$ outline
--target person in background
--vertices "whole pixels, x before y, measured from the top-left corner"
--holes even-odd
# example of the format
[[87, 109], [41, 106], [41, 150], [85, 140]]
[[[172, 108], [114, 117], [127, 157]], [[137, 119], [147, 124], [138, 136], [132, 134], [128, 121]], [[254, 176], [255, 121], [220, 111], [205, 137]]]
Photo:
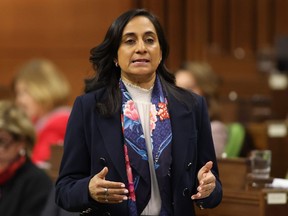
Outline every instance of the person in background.
[[32, 163], [29, 156], [35, 141], [35, 133], [34, 126], [24, 112], [10, 102], [1, 100], [0, 103], [0, 215], [7, 216], [39, 216], [45, 204], [52, 186], [52, 181], [44, 171]]
[[67, 80], [51, 61], [44, 59], [33, 59], [28, 62], [20, 69], [16, 75], [13, 83], [13, 87], [15, 94], [15, 101], [18, 106], [25, 111], [33, 122], [35, 126], [37, 134], [36, 144], [35, 145], [32, 152], [32, 161], [41, 168], [49, 169], [49, 161], [51, 152], [49, 147], [54, 144], [63, 144], [64, 137], [65, 135], [67, 122], [70, 114], [70, 107], [66, 106], [70, 93], [70, 86]]
[[197, 94], [204, 96], [207, 102], [208, 106], [209, 115], [211, 123], [212, 135], [216, 153], [216, 157], [220, 158], [224, 152], [225, 146], [227, 142], [228, 136], [228, 130], [226, 126], [220, 119], [220, 108], [218, 100], [218, 96], [219, 78], [214, 72], [209, 64], [205, 62], [195, 62], [191, 61], [183, 64], [181, 68], [177, 71], [175, 75], [176, 79], [176, 84], [180, 87], [190, 90]]
[[83, 215], [119, 215], [124, 216], [155, 215], [195, 216], [194, 203], [201, 208], [213, 208], [221, 202], [222, 196], [222, 187], [219, 178], [216, 158], [211, 133], [209, 118], [204, 98], [176, 86], [174, 76], [166, 69], [165, 62], [168, 56], [168, 46], [161, 26], [157, 18], [147, 10], [141, 9], [133, 9], [122, 14], [110, 26], [102, 43], [91, 50], [91, 59], [96, 75], [86, 80], [85, 94], [80, 96], [75, 100], [69, 120], [64, 143], [64, 153], [62, 159], [59, 176], [56, 182], [56, 203], [63, 208], [72, 211], [79, 211]]

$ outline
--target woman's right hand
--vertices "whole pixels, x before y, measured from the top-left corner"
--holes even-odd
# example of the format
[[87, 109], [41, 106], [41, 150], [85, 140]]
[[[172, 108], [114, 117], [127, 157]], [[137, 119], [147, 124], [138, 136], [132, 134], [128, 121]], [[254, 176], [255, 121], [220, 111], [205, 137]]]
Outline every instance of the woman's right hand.
[[116, 203], [120, 203], [128, 199], [128, 191], [125, 187], [125, 184], [120, 182], [116, 182], [105, 180], [105, 178], [108, 172], [108, 168], [104, 167], [103, 169], [92, 178], [91, 179], [89, 183], [89, 193], [91, 197], [92, 198], [96, 201], [102, 203], [111, 203], [109, 204]]

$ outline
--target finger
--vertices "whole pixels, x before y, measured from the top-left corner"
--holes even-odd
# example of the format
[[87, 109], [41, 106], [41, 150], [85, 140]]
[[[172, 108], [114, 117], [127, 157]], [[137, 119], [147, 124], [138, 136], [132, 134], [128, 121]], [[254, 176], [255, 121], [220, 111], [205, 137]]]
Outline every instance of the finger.
[[202, 168], [203, 168], [203, 172], [207, 173], [212, 169], [213, 163], [212, 161], [208, 161]]
[[129, 192], [126, 188], [122, 188], [118, 189], [119, 188], [115, 189], [111, 188], [105, 188], [108, 189], [103, 191], [105, 192], [101, 194], [108, 195], [124, 195], [129, 193]]
[[96, 176], [102, 179], [106, 179], [105, 178], [108, 173], [108, 169], [109, 168], [105, 167], [97, 174], [96, 175]]
[[99, 199], [104, 200], [105, 200], [106, 203], [106, 199], [107, 200], [111, 202], [121, 202], [125, 200], [128, 200], [128, 197], [126, 195], [112, 194], [108, 194], [110, 195], [105, 195], [99, 196]]
[[202, 191], [198, 191], [197, 194], [192, 195], [191, 198], [192, 200], [196, 199], [200, 199], [205, 198], [209, 196], [210, 196], [210, 195], [212, 191], [210, 190], [200, 190]]
[[210, 183], [201, 185], [198, 186], [197, 191], [198, 191], [197, 194], [192, 195], [191, 198], [192, 199], [199, 199], [204, 198], [210, 196], [210, 195], [213, 191], [215, 187], [215, 182]]
[[121, 182], [117, 182], [105, 180], [106, 181], [101, 182], [101, 186], [105, 188], [114, 189], [121, 189], [125, 188], [125, 184]]
[[198, 193], [191, 196], [192, 201], [193, 200], [202, 198], [201, 197], [201, 193], [198, 192]]
[[204, 179], [208, 176], [209, 173], [211, 173], [211, 168], [212, 170], [213, 163], [212, 161], [208, 161], [199, 171], [198, 174], [198, 178], [201, 185], [205, 183], [203, 180]]
[[102, 203], [109, 204], [120, 203], [124, 201], [126, 199], [112, 199], [108, 197], [100, 197], [95, 201]]
[[204, 191], [204, 193], [208, 191], [213, 191], [215, 187], [215, 183], [209, 183], [198, 187], [199, 190], [198, 191], [203, 193]]

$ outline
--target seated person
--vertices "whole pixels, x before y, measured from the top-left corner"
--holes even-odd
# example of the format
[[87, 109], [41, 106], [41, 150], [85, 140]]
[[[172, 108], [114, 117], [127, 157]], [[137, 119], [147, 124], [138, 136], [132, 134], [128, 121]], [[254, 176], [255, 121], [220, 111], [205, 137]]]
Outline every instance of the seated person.
[[35, 133], [33, 124], [30, 121], [26, 114], [10, 102], [6, 101], [0, 101], [0, 193], [0, 215], [11, 216], [39, 216], [43, 209], [47, 200], [50, 191], [52, 187], [52, 181], [44, 171], [40, 169], [31, 162], [29, 155], [30, 151], [34, 144], [35, 140]]
[[208, 105], [209, 114], [211, 122], [211, 126], [212, 134], [216, 155], [219, 159], [224, 152], [227, 141], [228, 132], [225, 124], [220, 121], [220, 109], [218, 99], [218, 93], [219, 79], [212, 69], [207, 63], [203, 62], [187, 62], [175, 73], [176, 81], [177, 86], [190, 90], [197, 94], [201, 95], [205, 97]]
[[70, 107], [66, 107], [70, 93], [70, 86], [66, 78], [60, 72], [53, 63], [45, 59], [33, 59], [23, 66], [16, 75], [13, 84], [13, 89], [15, 93], [15, 101], [18, 106], [25, 111], [32, 121], [36, 129], [36, 133], [37, 137], [35, 145], [32, 151], [32, 161], [41, 168], [45, 169], [49, 169], [49, 161], [51, 153], [50, 147], [54, 144], [62, 144], [63, 142], [66, 130], [66, 126], [70, 113]]

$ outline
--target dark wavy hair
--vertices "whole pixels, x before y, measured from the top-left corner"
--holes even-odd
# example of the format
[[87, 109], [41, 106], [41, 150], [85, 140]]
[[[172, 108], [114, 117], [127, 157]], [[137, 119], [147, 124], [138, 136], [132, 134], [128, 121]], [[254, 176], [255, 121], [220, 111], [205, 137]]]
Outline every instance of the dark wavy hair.
[[107, 92], [107, 97], [101, 101], [97, 102], [96, 108], [99, 113], [105, 116], [109, 116], [118, 111], [121, 105], [121, 95], [118, 83], [121, 75], [121, 69], [115, 66], [114, 61], [117, 57], [117, 53], [122, 39], [122, 34], [125, 27], [134, 17], [143, 16], [149, 19], [155, 27], [159, 42], [162, 53], [162, 60], [157, 69], [157, 73], [160, 77], [163, 84], [164, 81], [167, 84], [175, 85], [175, 78], [168, 70], [165, 65], [168, 56], [169, 50], [168, 44], [164, 32], [158, 19], [150, 12], [144, 9], [134, 9], [126, 12], [119, 16], [112, 24], [109, 28], [102, 43], [90, 50], [90, 61], [92, 64], [95, 71], [95, 76], [85, 80], [85, 92], [87, 93], [101, 88], [105, 88]]

